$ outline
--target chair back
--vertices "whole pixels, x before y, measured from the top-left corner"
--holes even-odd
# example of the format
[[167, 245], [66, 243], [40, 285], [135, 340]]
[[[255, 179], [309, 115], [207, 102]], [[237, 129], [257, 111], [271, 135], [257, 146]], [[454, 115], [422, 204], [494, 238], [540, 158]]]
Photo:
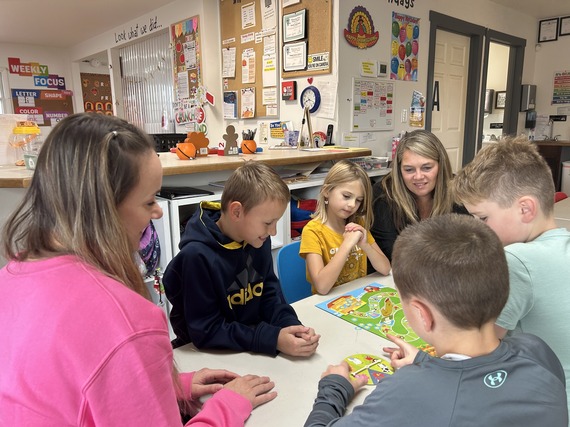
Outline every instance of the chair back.
[[568, 197], [566, 193], [562, 192], [556, 192], [555, 195], [555, 203], [556, 203], [567, 198]]
[[300, 241], [295, 241], [279, 249], [277, 256], [277, 273], [281, 283], [281, 287], [286, 300], [289, 304], [312, 295], [311, 287], [310, 283], [306, 280], [306, 269], [305, 260], [299, 255]]

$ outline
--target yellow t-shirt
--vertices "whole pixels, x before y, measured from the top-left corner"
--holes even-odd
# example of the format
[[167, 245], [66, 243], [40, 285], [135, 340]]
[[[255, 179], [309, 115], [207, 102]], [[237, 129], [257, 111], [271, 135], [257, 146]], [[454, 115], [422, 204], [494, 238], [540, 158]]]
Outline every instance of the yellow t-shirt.
[[[338, 250], [344, 239], [342, 234], [337, 233], [328, 227], [322, 224], [319, 220], [313, 219], [303, 228], [300, 249], [300, 256], [305, 258], [307, 253], [315, 253], [321, 255], [323, 259], [324, 265], [327, 265]], [[356, 245], [351, 251], [340, 274], [333, 287], [335, 287], [366, 275], [367, 271], [367, 257], [363, 250]], [[370, 232], [367, 232], [367, 240], [372, 245], [375, 241]], [[316, 291], [309, 277], [308, 271], [306, 271], [307, 280], [311, 283], [313, 295]]]

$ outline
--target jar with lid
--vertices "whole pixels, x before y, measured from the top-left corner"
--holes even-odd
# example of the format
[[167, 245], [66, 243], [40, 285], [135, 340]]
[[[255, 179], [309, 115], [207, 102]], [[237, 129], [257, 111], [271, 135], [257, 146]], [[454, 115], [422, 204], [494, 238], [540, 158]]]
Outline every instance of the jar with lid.
[[41, 132], [39, 127], [34, 121], [19, 121], [9, 137], [9, 145], [12, 147], [14, 163], [18, 166], [22, 166], [26, 165], [29, 169], [35, 169], [35, 160], [43, 141], [40, 134]]

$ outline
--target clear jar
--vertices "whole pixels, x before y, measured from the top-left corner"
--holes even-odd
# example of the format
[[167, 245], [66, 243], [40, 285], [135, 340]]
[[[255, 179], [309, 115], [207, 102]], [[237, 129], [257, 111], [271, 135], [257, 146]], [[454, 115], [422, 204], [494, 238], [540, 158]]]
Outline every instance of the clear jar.
[[41, 133], [40, 129], [36, 123], [31, 121], [19, 121], [13, 130], [9, 140], [9, 144], [12, 148], [12, 158], [17, 166], [23, 166], [27, 164], [24, 160], [26, 154], [36, 158], [43, 141], [40, 134]]

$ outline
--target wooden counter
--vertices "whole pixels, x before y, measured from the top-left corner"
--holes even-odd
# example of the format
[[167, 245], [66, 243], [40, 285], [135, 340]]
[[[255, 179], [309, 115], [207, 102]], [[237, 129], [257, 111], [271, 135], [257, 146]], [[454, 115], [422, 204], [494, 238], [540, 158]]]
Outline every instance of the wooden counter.
[[[331, 160], [338, 160], [347, 158], [371, 155], [371, 150], [364, 148], [329, 148], [316, 151], [284, 150], [268, 150], [253, 155], [223, 156], [211, 155], [193, 160], [180, 160], [174, 153], [160, 153], [164, 176], [169, 176], [232, 170], [236, 169], [244, 160], [250, 160], [261, 161], [272, 166], [283, 166], [321, 162]], [[25, 188], [29, 186], [33, 172], [22, 167], [14, 166], [0, 166], [0, 188]]]

